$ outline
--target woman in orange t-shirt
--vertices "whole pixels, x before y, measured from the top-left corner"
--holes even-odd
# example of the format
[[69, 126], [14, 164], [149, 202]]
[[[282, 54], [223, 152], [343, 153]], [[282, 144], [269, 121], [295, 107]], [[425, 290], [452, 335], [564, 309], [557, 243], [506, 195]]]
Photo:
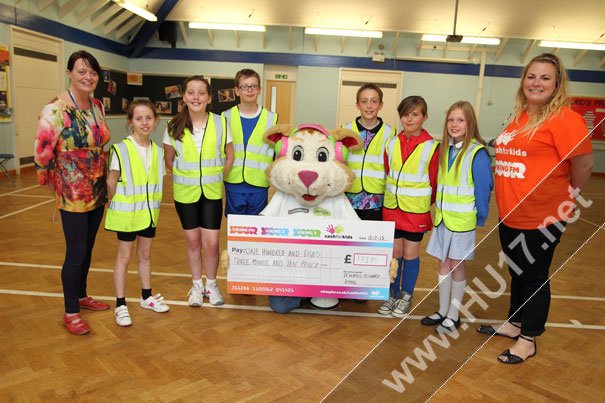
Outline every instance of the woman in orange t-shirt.
[[567, 88], [567, 74], [559, 58], [552, 54], [543, 54], [533, 58], [523, 70], [512, 121], [496, 139], [495, 191], [500, 220], [499, 228], [500, 242], [508, 264], [511, 277], [511, 294], [508, 321], [498, 327], [482, 325], [477, 330], [482, 334], [503, 336], [515, 339], [515, 343], [498, 357], [499, 362], [509, 364], [520, 363], [536, 354], [535, 338], [544, 332], [550, 304], [549, 270], [556, 246], [559, 242], [567, 221], [573, 218], [575, 205], [573, 200], [589, 179], [594, 161], [587, 128], [581, 116], [569, 108]]

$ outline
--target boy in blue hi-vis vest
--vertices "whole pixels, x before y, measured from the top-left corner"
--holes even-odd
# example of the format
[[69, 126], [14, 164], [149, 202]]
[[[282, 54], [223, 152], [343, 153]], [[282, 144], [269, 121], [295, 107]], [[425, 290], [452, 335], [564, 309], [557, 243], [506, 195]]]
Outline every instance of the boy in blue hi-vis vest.
[[[206, 111], [212, 100], [212, 91], [209, 81], [202, 76], [196, 75], [186, 79], [183, 84], [183, 108], [168, 124], [163, 139], [166, 165], [173, 172], [173, 193], [176, 210], [186, 237], [187, 256], [193, 283], [188, 294], [188, 305], [194, 307], [200, 307], [203, 303], [203, 297], [207, 296], [211, 305], [222, 305], [224, 301], [216, 281], [219, 257], [219, 233], [222, 217], [222, 198], [223, 176], [227, 175], [233, 162], [233, 147], [225, 118]], [[202, 275], [202, 267], [206, 275], [206, 285], [204, 286]]]
[[460, 326], [459, 309], [463, 299], [466, 282], [464, 266], [466, 260], [472, 260], [474, 256], [476, 226], [483, 226], [488, 215], [490, 197], [493, 184], [489, 157], [479, 133], [477, 120], [472, 106], [467, 101], [460, 101], [453, 104], [449, 109], [446, 117], [438, 175], [435, 211], [435, 226], [427, 248], [427, 253], [439, 259], [438, 285], [439, 289], [439, 309], [433, 314], [422, 319], [421, 323], [426, 326], [439, 325], [435, 328], [438, 333], [451, 333]]
[[234, 161], [232, 169], [225, 176], [225, 189], [226, 193], [225, 214], [256, 215], [260, 213], [268, 203], [268, 192], [269, 182], [264, 171], [274, 159], [274, 149], [263, 141], [263, 134], [277, 123], [277, 114], [257, 104], [261, 92], [260, 75], [252, 69], [244, 69], [237, 72], [234, 82], [236, 95], [241, 99], [239, 104], [223, 113], [233, 139], [234, 155]]
[[110, 170], [107, 183], [109, 193], [112, 198], [105, 220], [105, 229], [117, 232], [118, 250], [114, 271], [116, 294], [115, 322], [120, 326], [130, 326], [132, 322], [125, 300], [125, 291], [127, 271], [136, 239], [137, 242], [137, 267], [142, 286], [140, 306], [160, 313], [167, 312], [169, 308], [161, 294], [152, 295], [151, 286], [151, 267], [150, 252], [152, 241], [155, 236], [161, 202], [164, 171], [163, 150], [148, 138], [156, 125], [157, 114], [154, 104], [147, 100], [138, 100], [131, 103], [128, 110], [127, 119], [131, 134], [121, 142], [113, 146], [111, 150]]

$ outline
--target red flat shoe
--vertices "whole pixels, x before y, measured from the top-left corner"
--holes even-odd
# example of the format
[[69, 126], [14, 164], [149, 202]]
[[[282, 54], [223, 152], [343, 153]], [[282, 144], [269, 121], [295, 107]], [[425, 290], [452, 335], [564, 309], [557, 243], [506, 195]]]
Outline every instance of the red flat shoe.
[[87, 333], [91, 330], [89, 326], [81, 317], [79, 313], [74, 315], [65, 315], [63, 319], [64, 326], [67, 328], [70, 333], [77, 335], [82, 335]]
[[94, 300], [92, 297], [88, 296], [84, 298], [79, 300], [79, 304], [81, 308], [87, 309], [95, 311], [101, 311], [106, 310], [110, 308], [110, 305], [106, 303], [99, 301]]

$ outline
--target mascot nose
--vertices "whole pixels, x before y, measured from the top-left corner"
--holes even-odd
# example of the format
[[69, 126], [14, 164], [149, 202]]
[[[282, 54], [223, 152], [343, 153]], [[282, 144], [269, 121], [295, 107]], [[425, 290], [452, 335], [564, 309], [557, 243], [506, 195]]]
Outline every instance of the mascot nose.
[[298, 172], [298, 175], [300, 179], [307, 188], [311, 186], [313, 183], [318, 177], [318, 173], [314, 171], [305, 171], [307, 170]]

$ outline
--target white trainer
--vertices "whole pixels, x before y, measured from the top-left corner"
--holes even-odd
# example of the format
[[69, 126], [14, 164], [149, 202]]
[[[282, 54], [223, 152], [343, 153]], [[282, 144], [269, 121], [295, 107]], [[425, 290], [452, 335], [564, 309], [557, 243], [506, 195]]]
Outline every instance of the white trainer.
[[201, 307], [203, 304], [204, 288], [205, 287], [194, 284], [189, 291], [188, 296], [188, 305], [192, 307]]
[[388, 300], [383, 302], [378, 309], [378, 313], [385, 315], [390, 315], [393, 310], [396, 300], [395, 298], [391, 297], [390, 296]]
[[210, 304], [215, 306], [222, 305], [224, 304], [224, 300], [219, 289], [217, 284], [215, 283], [213, 284], [206, 284], [206, 290], [205, 294], [208, 296]]
[[410, 312], [412, 303], [412, 295], [407, 293], [403, 293], [403, 296], [397, 300], [391, 313], [391, 316], [399, 318], [403, 317]]
[[149, 309], [161, 313], [169, 311], [170, 307], [166, 304], [162, 295], [158, 293], [154, 296], [151, 296], [144, 300], [141, 298], [140, 305], [142, 308]]
[[114, 314], [117, 325], [122, 326], [128, 326], [132, 325], [132, 321], [127, 307], [126, 305], [122, 305], [118, 307], [115, 310]]

